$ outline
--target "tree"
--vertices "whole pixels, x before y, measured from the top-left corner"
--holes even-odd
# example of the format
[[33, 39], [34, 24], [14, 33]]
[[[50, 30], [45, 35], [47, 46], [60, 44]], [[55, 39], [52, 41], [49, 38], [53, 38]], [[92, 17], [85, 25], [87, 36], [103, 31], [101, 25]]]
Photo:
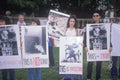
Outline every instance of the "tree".
[[27, 14], [28, 15], [34, 13], [35, 15], [42, 16], [47, 16], [50, 9], [53, 9], [58, 10], [65, 13], [70, 14], [74, 14], [78, 16], [79, 17], [83, 17], [83, 16], [87, 17], [91, 15], [89, 13], [93, 12], [95, 10], [99, 10], [103, 13], [108, 9], [112, 8], [110, 7], [113, 6], [113, 8], [118, 10], [120, 9], [120, 5], [119, 7], [120, 0], [2, 0], [0, 4], [1, 8], [0, 6], [0, 12], [5, 13], [6, 10], [10, 10], [11, 12], [15, 14], [17, 13], [26, 12]]

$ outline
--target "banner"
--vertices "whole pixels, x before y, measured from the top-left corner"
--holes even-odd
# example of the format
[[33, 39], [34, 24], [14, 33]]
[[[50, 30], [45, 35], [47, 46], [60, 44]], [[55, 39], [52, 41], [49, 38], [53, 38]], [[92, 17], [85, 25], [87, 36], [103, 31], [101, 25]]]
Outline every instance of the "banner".
[[33, 68], [37, 67], [35, 68], [40, 67], [49, 67], [49, 60], [48, 55], [49, 57], [48, 52], [48, 41], [47, 36], [48, 38], [47, 34], [46, 27], [42, 26], [23, 26], [21, 27], [22, 29], [22, 53], [23, 57], [22, 55], [23, 63], [23, 67], [26, 68], [31, 68], [35, 67]]
[[111, 37], [112, 49], [111, 56], [120, 56], [120, 36], [119, 38], [120, 34], [120, 24], [112, 24], [112, 28]]
[[21, 51], [20, 53], [20, 40], [19, 31], [19, 27], [14, 25], [4, 25], [0, 26], [0, 69], [5, 69], [10, 68], [8, 69], [15, 68], [22, 68]]
[[62, 74], [81, 74], [82, 76], [83, 72], [83, 45], [82, 47], [83, 41], [83, 37], [60, 37], [60, 45], [59, 60], [59, 73]]
[[87, 46], [88, 50], [87, 57], [87, 61], [109, 61], [110, 59], [110, 55], [109, 51], [110, 45], [110, 24], [108, 23], [101, 23], [97, 24], [87, 24], [87, 35], [86, 33], [87, 39]]
[[54, 39], [54, 43], [55, 45], [54, 46], [58, 47], [59, 45], [59, 40], [60, 36], [64, 36], [67, 25], [67, 21], [70, 15], [65, 14], [57, 11], [51, 10], [50, 10], [48, 18], [47, 26], [48, 30], [48, 36], [53, 38]]

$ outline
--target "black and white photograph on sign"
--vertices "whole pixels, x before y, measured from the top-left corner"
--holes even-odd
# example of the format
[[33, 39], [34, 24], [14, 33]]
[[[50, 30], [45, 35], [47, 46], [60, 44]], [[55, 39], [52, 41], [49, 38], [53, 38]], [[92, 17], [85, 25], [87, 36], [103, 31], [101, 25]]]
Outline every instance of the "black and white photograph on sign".
[[82, 76], [83, 72], [83, 44], [82, 46], [83, 42], [83, 37], [79, 36], [80, 37], [60, 37], [60, 43], [59, 58], [59, 74], [81, 74]]
[[0, 28], [0, 66], [1, 64], [0, 69], [9, 69], [22, 68], [21, 52], [20, 43], [19, 27], [16, 25], [1, 25]]
[[40, 27], [27, 26], [26, 28], [25, 26], [25, 28], [24, 32], [25, 30], [24, 35], [24, 41], [25, 53], [28, 54], [37, 54], [41, 53], [43, 55], [47, 54], [46, 53], [46, 33], [45, 29], [46, 31], [45, 27], [40, 28]]
[[48, 18], [47, 26], [48, 28], [48, 35], [49, 37], [53, 37], [53, 38], [55, 42], [55, 46], [58, 46], [59, 44], [59, 40], [60, 36], [64, 36], [64, 34], [66, 29], [67, 21], [69, 17], [69, 15], [68, 14], [64, 14], [64, 13], [52, 10], [50, 10]]
[[102, 50], [107, 49], [107, 31], [105, 26], [101, 25], [91, 25], [89, 30], [90, 42], [89, 40], [90, 47], [89, 45], [90, 49], [91, 50]]
[[21, 27], [22, 35], [22, 43], [23, 41], [22, 47], [23, 63], [23, 67], [26, 68], [33, 68], [48, 67], [49, 65], [49, 60], [48, 55], [49, 57], [48, 50], [48, 44], [47, 40], [48, 42], [47, 37], [48, 37], [47, 30], [45, 26], [23, 26]]
[[[60, 46], [63, 50], [63, 51], [61, 50], [62, 51], [62, 55], [60, 54], [62, 57], [61, 62], [66, 63], [80, 63], [81, 62], [82, 50], [81, 51], [82, 47], [80, 41], [79, 42], [77, 38], [68, 38], [70, 37], [63, 39], [64, 43], [64, 45]], [[62, 42], [61, 44], [63, 44]], [[69, 39], [70, 39], [70, 40], [69, 41]], [[75, 39], [76, 39], [76, 40], [75, 41]], [[69, 42], [70, 42], [70, 43], [69, 44]], [[63, 49], [63, 48], [64, 48], [65, 49]]]
[[18, 50], [17, 43], [16, 34], [14, 28], [11, 26], [4, 26], [2, 27], [1, 25], [0, 30], [0, 56], [9, 56], [18, 55]]
[[65, 47], [65, 59], [61, 61], [64, 62], [80, 62], [79, 57], [80, 59], [81, 53], [78, 48], [79, 48], [79, 44], [73, 43], [72, 45], [66, 44]]

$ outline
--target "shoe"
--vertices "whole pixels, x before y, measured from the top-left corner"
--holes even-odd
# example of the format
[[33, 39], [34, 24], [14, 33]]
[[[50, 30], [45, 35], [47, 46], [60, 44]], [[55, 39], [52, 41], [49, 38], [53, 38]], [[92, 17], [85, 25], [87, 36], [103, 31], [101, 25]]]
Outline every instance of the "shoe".
[[117, 77], [116, 76], [112, 76], [112, 80], [117, 80]]

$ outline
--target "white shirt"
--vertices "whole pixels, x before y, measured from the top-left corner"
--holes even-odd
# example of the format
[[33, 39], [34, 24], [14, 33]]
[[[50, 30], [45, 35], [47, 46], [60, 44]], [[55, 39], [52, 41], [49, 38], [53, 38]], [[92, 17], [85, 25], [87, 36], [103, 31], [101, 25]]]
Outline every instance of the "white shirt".
[[67, 28], [67, 30], [65, 34], [65, 36], [76, 36], [76, 29], [74, 27], [73, 29]]
[[26, 26], [26, 24], [27, 23], [23, 22], [22, 23], [18, 21], [17, 24], [19, 26]]

